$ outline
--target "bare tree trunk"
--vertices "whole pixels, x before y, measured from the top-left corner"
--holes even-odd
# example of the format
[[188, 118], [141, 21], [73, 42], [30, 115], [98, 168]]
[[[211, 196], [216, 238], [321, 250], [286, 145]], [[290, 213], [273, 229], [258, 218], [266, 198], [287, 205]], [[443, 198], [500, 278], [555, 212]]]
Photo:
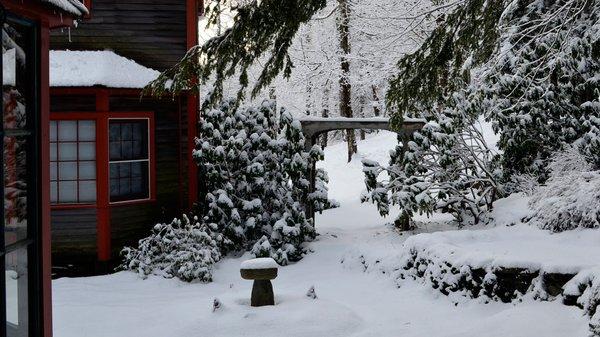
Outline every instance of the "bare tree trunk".
[[[365, 102], [366, 100], [364, 95], [362, 93], [359, 98], [359, 104], [360, 108], [359, 115], [362, 119], [363, 118], [365, 117]], [[359, 133], [360, 135], [360, 140], [365, 140], [366, 136], [366, 130], [362, 129], [361, 128]]]
[[[306, 104], [306, 110], [305, 115], [310, 116], [317, 113], [314, 108], [313, 95], [313, 85], [310, 76], [306, 81], [306, 91], [307, 95]], [[309, 49], [311, 45], [310, 24], [307, 27], [306, 34], [304, 38], [305, 43]], [[305, 47], [302, 43], [302, 51], [305, 62], [307, 62], [305, 52], [304, 53]]]
[[[349, 19], [350, 11], [349, 0], [338, 0], [339, 13], [338, 22], [338, 29], [340, 41], [340, 47], [342, 51], [341, 62], [340, 66], [342, 72], [339, 80], [340, 86], [340, 116], [349, 118], [353, 117], [351, 102], [351, 84], [349, 79], [350, 75], [350, 64], [348, 59], [351, 49], [349, 38]], [[346, 132], [346, 137], [348, 148], [348, 162], [350, 162], [353, 154], [357, 152], [356, 140], [354, 130], [348, 129]]]
[[[321, 116], [325, 118], [329, 117], [329, 105], [330, 85], [328, 80], [324, 88], [322, 100], [322, 107]], [[321, 139], [321, 145], [324, 150], [327, 147], [328, 143], [328, 133], [326, 132], [322, 134]]]
[[373, 106], [373, 110], [374, 116], [379, 117], [381, 113], [380, 106], [380, 102], [378, 94], [377, 87], [374, 85], [372, 85], [372, 92]]

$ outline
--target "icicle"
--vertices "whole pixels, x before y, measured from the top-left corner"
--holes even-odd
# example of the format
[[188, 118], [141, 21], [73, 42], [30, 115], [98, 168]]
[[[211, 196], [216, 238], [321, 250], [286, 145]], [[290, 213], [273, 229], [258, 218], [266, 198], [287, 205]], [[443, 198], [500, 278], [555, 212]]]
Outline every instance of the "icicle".
[[67, 27], [68, 31], [68, 40], [70, 44], [72, 42], [71, 37], [71, 31], [70, 27]]
[[61, 11], [59, 14], [61, 23], [63, 23], [63, 16]]

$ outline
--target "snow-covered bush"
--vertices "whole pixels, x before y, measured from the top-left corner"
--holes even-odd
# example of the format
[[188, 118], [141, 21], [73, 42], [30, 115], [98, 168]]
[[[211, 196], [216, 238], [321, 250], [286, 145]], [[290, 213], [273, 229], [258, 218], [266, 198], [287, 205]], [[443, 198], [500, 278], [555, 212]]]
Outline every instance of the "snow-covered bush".
[[388, 167], [369, 160], [363, 161], [363, 170], [366, 176], [365, 180], [369, 194], [362, 198], [374, 202], [383, 216], [388, 214], [390, 205], [397, 205], [403, 210], [396, 223], [404, 229], [411, 228], [410, 222], [414, 213], [431, 213], [437, 211], [452, 213], [459, 225], [477, 223], [485, 219], [486, 213], [499, 195], [501, 172], [497, 167], [494, 154], [488, 147], [483, 135], [477, 127], [477, 115], [457, 109], [446, 109], [440, 113], [432, 114], [423, 129], [414, 133], [411, 139], [403, 139], [401, 144], [391, 153], [391, 159]]
[[183, 215], [182, 219], [175, 219], [170, 223], [160, 223], [154, 226], [150, 235], [139, 241], [138, 248], [125, 247], [122, 252], [124, 260], [120, 268], [134, 271], [144, 278], [151, 274], [159, 275], [169, 278], [176, 277], [185, 281], [197, 280], [207, 282], [212, 281], [211, 266], [221, 259], [220, 247], [226, 240], [223, 236], [216, 232], [216, 227], [203, 224], [195, 218], [191, 222], [187, 216]]
[[590, 321], [589, 325], [592, 336], [600, 336], [600, 310], [598, 310], [600, 305], [600, 269], [596, 268], [592, 268], [590, 269], [582, 270], [563, 287], [564, 304], [576, 305], [582, 308], [586, 314], [590, 317]]
[[600, 227], [600, 170], [594, 170], [591, 162], [574, 147], [570, 147], [563, 151], [557, 153], [549, 166], [550, 176], [545, 185], [539, 186], [532, 196], [530, 204], [533, 211], [532, 216], [528, 221], [543, 228], [558, 232], [580, 227], [585, 228], [595, 228]]
[[233, 244], [225, 250], [251, 249], [255, 243], [265, 236], [266, 240], [261, 240], [262, 248], [259, 255], [265, 255], [265, 249], [269, 248], [271, 256], [281, 264], [299, 260], [304, 252], [302, 243], [313, 238], [315, 233], [312, 221], [305, 216], [305, 204], [311, 203], [317, 212], [332, 205], [327, 198], [326, 175], [321, 169], [317, 173], [315, 193], [310, 193], [309, 171], [311, 163], [324, 158], [321, 150], [317, 145], [307, 152], [304, 147], [305, 142], [300, 123], [282, 108], [278, 116], [274, 102], [266, 101], [259, 107], [245, 109], [237, 108], [233, 101], [227, 101], [218, 108], [206, 112], [201, 127], [203, 138], [198, 140], [194, 156], [203, 173], [202, 179], [205, 185], [204, 221], [215, 225]]
[[321, 149], [315, 145], [309, 152], [304, 149], [304, 139], [299, 122], [283, 109], [277, 114], [274, 103], [266, 101], [258, 108], [239, 109], [232, 101], [227, 101], [215, 109], [205, 111], [201, 125], [202, 138], [196, 140], [194, 157], [200, 168], [203, 194], [196, 211], [199, 220], [192, 224], [184, 217], [183, 225], [179, 219], [170, 224], [158, 224], [150, 236], [140, 241], [140, 248], [126, 248], [124, 268], [134, 270], [143, 275], [152, 273], [175, 277], [188, 281], [195, 280], [210, 281], [210, 266], [222, 256], [231, 251], [251, 250], [257, 257], [273, 257], [280, 265], [299, 260], [305, 252], [303, 243], [311, 240], [316, 236], [312, 219], [306, 218], [306, 206], [310, 204], [316, 212], [335, 205], [327, 199], [326, 172], [317, 170], [315, 191], [310, 193], [309, 171], [312, 164], [323, 157]]

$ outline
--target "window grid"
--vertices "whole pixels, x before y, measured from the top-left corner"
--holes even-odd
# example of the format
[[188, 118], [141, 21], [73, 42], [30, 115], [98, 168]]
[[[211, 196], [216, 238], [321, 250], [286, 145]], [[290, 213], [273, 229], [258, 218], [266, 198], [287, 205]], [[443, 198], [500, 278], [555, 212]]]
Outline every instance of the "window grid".
[[[96, 126], [94, 120], [55, 120], [51, 122], [51, 128], [54, 128], [55, 132], [51, 132], [50, 147], [56, 152], [50, 159], [51, 170], [55, 171], [51, 176], [51, 183], [52, 187], [51, 200], [51, 204], [65, 204], [94, 203], [96, 200], [96, 155], [95, 151], [96, 147]], [[75, 135], [66, 140], [61, 139], [61, 123], [64, 128], [67, 123], [74, 123], [75, 127]], [[61, 149], [61, 145], [75, 145], [74, 158], [62, 159]], [[74, 198], [67, 196], [61, 196], [61, 185], [65, 186], [69, 183], [74, 183], [74, 188], [75, 194]], [[67, 178], [63, 178], [61, 165], [75, 165], [75, 174]], [[80, 132], [83, 123], [87, 123], [91, 126], [93, 125], [92, 131], [93, 137], [81, 135]], [[86, 173], [89, 177], [82, 174], [81, 170], [82, 164], [88, 164], [91, 171]], [[93, 149], [93, 154], [88, 153], [84, 160], [81, 153], [86, 150], [85, 145], [87, 145], [87, 150]], [[82, 189], [90, 189], [91, 193], [82, 199], [81, 193]]]
[[[120, 202], [140, 200], [150, 199], [150, 124], [149, 119], [145, 118], [139, 119], [109, 119], [109, 138], [110, 192], [110, 202]], [[128, 136], [125, 132], [129, 129]]]

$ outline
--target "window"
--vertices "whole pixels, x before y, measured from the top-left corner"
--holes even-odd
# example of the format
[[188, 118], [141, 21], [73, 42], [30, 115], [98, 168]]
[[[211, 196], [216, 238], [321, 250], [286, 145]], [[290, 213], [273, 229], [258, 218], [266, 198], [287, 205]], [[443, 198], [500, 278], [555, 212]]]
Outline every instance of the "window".
[[55, 120], [50, 122], [50, 161], [51, 183], [51, 202], [55, 204], [92, 203], [96, 202], [96, 120]]
[[149, 188], [150, 159], [149, 154], [149, 119], [109, 119], [109, 139], [110, 177], [110, 201], [113, 202], [148, 199], [150, 197]]
[[8, 12], [0, 4], [0, 26], [3, 35], [2, 42], [0, 82], [2, 83], [2, 106], [3, 116], [0, 127], [0, 143], [3, 179], [0, 189], [0, 195], [3, 195], [0, 208], [0, 237], [0, 270], [4, 270], [4, 275], [0, 277], [0, 322], [0, 337], [25, 336], [34, 336], [42, 319], [40, 306], [42, 302], [41, 271], [40, 233], [44, 231], [38, 210], [42, 208], [41, 197], [38, 193], [41, 183], [39, 179], [41, 165], [39, 145], [40, 141], [39, 117], [41, 113], [39, 101], [40, 78], [39, 37], [39, 23]]

